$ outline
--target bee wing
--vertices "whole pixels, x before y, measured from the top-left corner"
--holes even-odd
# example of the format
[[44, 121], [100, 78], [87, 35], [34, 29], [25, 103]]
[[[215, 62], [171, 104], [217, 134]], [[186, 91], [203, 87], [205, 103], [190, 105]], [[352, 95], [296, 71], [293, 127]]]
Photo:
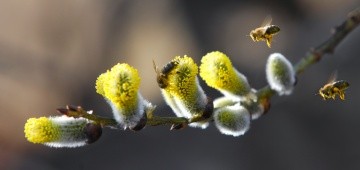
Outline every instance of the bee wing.
[[267, 15], [263, 22], [262, 21], [261, 27], [264, 27], [270, 25], [272, 21], [272, 19], [271, 15]]
[[331, 83], [336, 81], [337, 77], [337, 70], [333, 72], [332, 73], [329, 78], [327, 82], [327, 83]]

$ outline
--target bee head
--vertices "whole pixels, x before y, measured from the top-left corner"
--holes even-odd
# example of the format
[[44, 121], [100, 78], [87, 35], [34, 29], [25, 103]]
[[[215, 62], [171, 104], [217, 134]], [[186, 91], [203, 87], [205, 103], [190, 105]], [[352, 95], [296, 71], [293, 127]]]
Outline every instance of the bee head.
[[249, 35], [255, 43], [256, 37], [255, 39], [256, 35], [255, 36], [256, 32], [253, 30], [252, 30]]
[[166, 82], [165, 77], [161, 72], [156, 64], [154, 60], [153, 61], [153, 67], [156, 73], [156, 79], [158, 84], [160, 88], [165, 88], [167, 86]]

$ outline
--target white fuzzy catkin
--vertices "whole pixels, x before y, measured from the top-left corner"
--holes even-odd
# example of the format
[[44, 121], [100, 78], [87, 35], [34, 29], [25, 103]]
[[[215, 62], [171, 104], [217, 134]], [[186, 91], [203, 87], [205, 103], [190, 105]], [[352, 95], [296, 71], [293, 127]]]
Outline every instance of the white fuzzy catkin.
[[269, 56], [269, 57], [267, 61], [266, 68], [266, 76], [269, 86], [270, 84], [271, 89], [275, 90], [280, 95], [290, 95], [292, 92], [294, 87], [295, 81], [295, 73], [294, 69], [292, 65], [282, 54], [278, 53], [274, 53]]
[[61, 148], [65, 147], [70, 148], [80, 147], [86, 145], [88, 139], [83, 131], [83, 129], [89, 121], [87, 119], [81, 118], [76, 118], [70, 117], [63, 115], [65, 116], [49, 117], [49, 120], [59, 127], [60, 131], [60, 139], [53, 141], [44, 143], [44, 145], [46, 145], [52, 147]]
[[[189, 119], [192, 118], [193, 114], [191, 110], [191, 109], [195, 107], [190, 107], [186, 104], [186, 102], [179, 98], [170, 94], [170, 93], [165, 90], [162, 89], [161, 91], [166, 102], [172, 109], [176, 116], [180, 117], [184, 117]], [[196, 107], [205, 108], [208, 100], [206, 96], [199, 83], [198, 78], [196, 78], [196, 81], [197, 91], [195, 95], [197, 96], [197, 99], [195, 103], [192, 103], [197, 105]], [[209, 125], [210, 124], [206, 121], [202, 122], [198, 122], [190, 123], [189, 126], [192, 127], [197, 127], [202, 129], [206, 129]]]
[[222, 107], [216, 110], [213, 115], [215, 124], [219, 131], [224, 134], [227, 135], [231, 135], [235, 137], [242, 135], [250, 128], [250, 120], [251, 122], [250, 114], [247, 109], [242, 106], [239, 103], [231, 106]]
[[121, 126], [125, 129], [129, 127], [133, 127], [137, 125], [140, 120], [144, 115], [147, 108], [148, 107], [153, 107], [147, 100], [143, 99], [142, 95], [139, 92], [138, 94], [138, 104], [137, 104], [135, 109], [133, 110], [131, 115], [124, 116], [126, 115], [121, 112], [125, 112], [125, 111], [118, 108], [117, 108], [115, 104], [108, 100], [107, 101], [111, 107], [112, 109], [114, 118], [119, 124]]
[[[176, 116], [191, 119], [195, 116], [202, 116], [208, 113], [204, 113], [207, 109], [209, 100], [200, 85], [197, 77], [198, 71], [198, 67], [191, 57], [185, 56], [182, 57], [178, 56], [173, 59], [169, 64], [164, 66], [161, 73], [158, 76], [158, 82], [161, 89], [162, 94], [166, 102], [172, 109]], [[205, 129], [209, 124], [207, 120], [192, 123], [190, 123], [189, 126], [194, 127], [199, 127]]]

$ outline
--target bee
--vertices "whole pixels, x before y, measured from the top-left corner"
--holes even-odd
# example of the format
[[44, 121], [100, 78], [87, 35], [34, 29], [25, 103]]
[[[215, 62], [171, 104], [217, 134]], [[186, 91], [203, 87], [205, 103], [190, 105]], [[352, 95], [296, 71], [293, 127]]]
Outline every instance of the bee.
[[268, 47], [271, 48], [271, 43], [273, 36], [279, 32], [280, 30], [280, 28], [278, 26], [274, 25], [270, 25], [272, 21], [272, 17], [271, 16], [267, 16], [264, 20], [262, 25], [261, 26], [261, 27], [255, 29], [250, 32], [250, 36], [254, 42], [261, 41], [266, 41]]
[[336, 80], [336, 74], [333, 74], [327, 84], [320, 88], [318, 94], [325, 100], [332, 98], [334, 101], [337, 94], [341, 100], [345, 100], [345, 90], [349, 87], [349, 83], [347, 81], [343, 80]]
[[157, 82], [159, 86], [159, 87], [163, 89], [167, 87], [168, 83], [167, 82], [167, 74], [173, 70], [177, 64], [175, 63], [177, 62], [172, 61], [166, 64], [161, 70], [161, 72], [155, 63], [155, 61], [153, 61], [153, 65], [154, 69], [157, 74]]

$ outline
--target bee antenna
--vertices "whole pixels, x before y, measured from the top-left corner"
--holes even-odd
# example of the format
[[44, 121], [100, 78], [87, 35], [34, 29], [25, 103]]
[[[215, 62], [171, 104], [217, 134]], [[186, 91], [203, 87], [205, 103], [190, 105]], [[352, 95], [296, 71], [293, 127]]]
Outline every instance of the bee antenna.
[[152, 63], [153, 61], [153, 67], [156, 73], [157, 71], [158, 73], [158, 67], [155, 62], [153, 58]]

